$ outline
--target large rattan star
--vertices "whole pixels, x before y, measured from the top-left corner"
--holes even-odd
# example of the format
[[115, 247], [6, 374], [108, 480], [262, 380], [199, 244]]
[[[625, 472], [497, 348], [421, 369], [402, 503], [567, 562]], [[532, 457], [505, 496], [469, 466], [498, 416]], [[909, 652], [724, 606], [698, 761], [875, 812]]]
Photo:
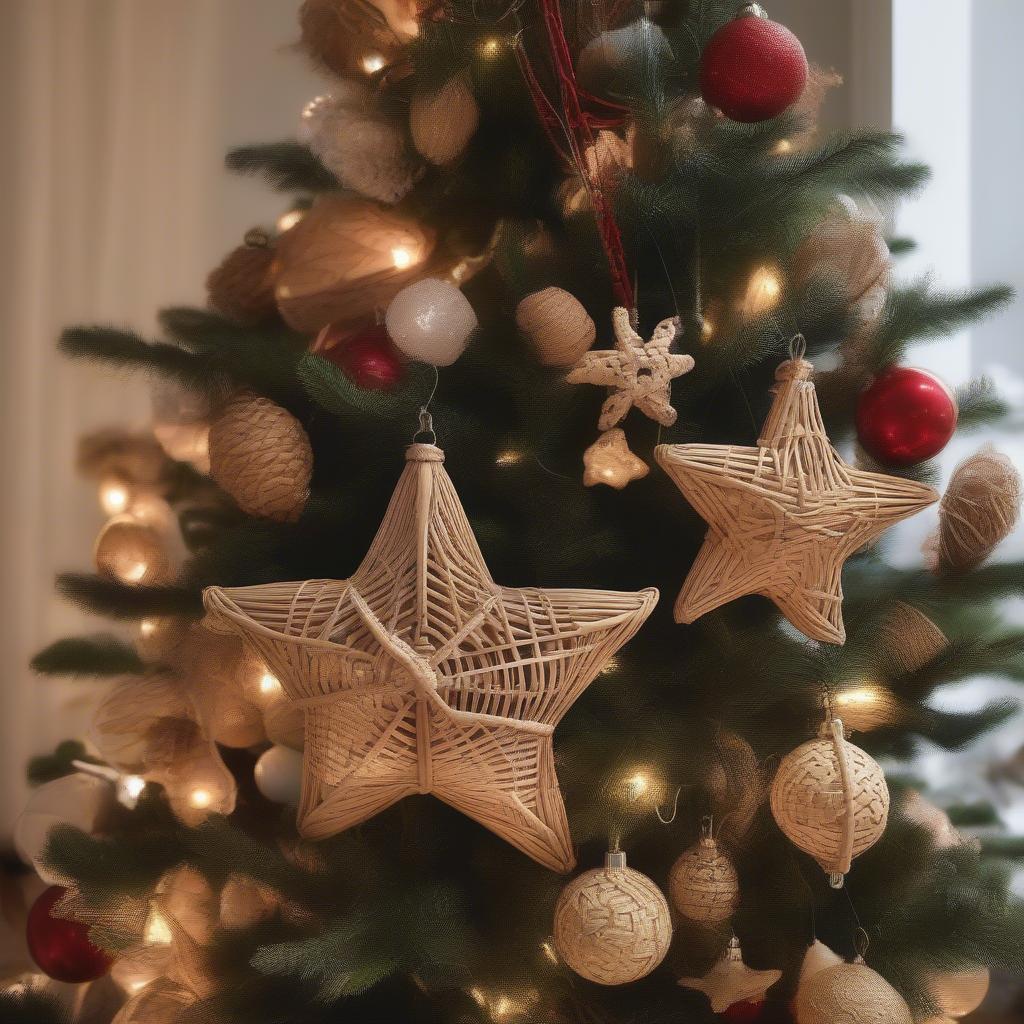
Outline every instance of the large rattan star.
[[747, 966], [743, 961], [739, 941], [734, 937], [724, 955], [703, 978], [684, 977], [677, 981], [680, 986], [701, 991], [709, 997], [712, 1011], [716, 1014], [722, 1013], [735, 1003], [760, 999], [772, 985], [780, 980], [782, 974], [780, 970], [756, 970]]
[[553, 870], [567, 871], [575, 864], [571, 839], [553, 762], [552, 734], [557, 723], [612, 656], [637, 630], [656, 605], [658, 591], [620, 592], [502, 588], [493, 582], [443, 462], [443, 453], [432, 445], [414, 444], [377, 535], [359, 568], [348, 581], [318, 580], [232, 589], [208, 588], [204, 595], [208, 622], [215, 629], [239, 634], [263, 657], [291, 699], [305, 710], [305, 752], [299, 827], [305, 837], [324, 838], [363, 821], [411, 793], [433, 793]]
[[632, 328], [627, 310], [620, 307], [613, 310], [612, 319], [616, 340], [614, 350], [589, 350], [569, 372], [566, 379], [571, 383], [585, 383], [610, 387], [613, 391], [604, 402], [598, 424], [599, 430], [607, 430], [621, 422], [633, 405], [648, 417], [665, 426], [672, 426], [678, 414], [671, 404], [671, 381], [691, 370], [694, 365], [694, 357], [684, 354], [675, 354], [668, 351], [679, 330], [678, 318], [665, 319], [657, 325], [650, 341], [645, 342]]
[[841, 570], [845, 561], [896, 522], [915, 514], [938, 499], [937, 491], [924, 484], [849, 467], [832, 447], [824, 428], [811, 376], [812, 364], [798, 358], [783, 363], [776, 372], [775, 398], [756, 447], [717, 445], [661, 445], [655, 457], [710, 528], [675, 604], [676, 622], [688, 622], [745, 594], [769, 596], [795, 627], [812, 639], [840, 644], [846, 642], [842, 614]]

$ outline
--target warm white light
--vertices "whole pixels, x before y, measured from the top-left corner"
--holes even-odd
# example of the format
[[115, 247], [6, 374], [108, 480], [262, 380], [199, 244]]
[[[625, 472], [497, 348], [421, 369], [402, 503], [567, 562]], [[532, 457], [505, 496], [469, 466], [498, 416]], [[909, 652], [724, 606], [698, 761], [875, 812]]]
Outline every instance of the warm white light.
[[102, 509], [107, 514], [112, 516], [122, 513], [128, 508], [130, 500], [130, 493], [128, 487], [120, 480], [113, 478], [102, 482], [100, 489], [99, 498]]
[[281, 685], [277, 677], [268, 671], [264, 671], [259, 682], [259, 689], [262, 694], [268, 696], [274, 695], [281, 692]]
[[835, 704], [840, 707], [862, 707], [872, 705], [878, 701], [879, 695], [877, 690], [867, 687], [841, 692], [835, 696]]
[[609, 674], [618, 670], [620, 666], [620, 663], [617, 658], [613, 657], [608, 659], [604, 666], [601, 670], [601, 674]]
[[213, 795], [208, 789], [201, 787], [197, 787], [190, 792], [189, 797], [189, 801], [192, 806], [198, 809], [204, 809], [210, 806], [213, 800]]
[[277, 229], [280, 234], [288, 231], [296, 225], [303, 219], [305, 211], [298, 209], [293, 209], [282, 214], [278, 219], [276, 223]]
[[365, 72], [370, 75], [377, 73], [385, 66], [385, 61], [382, 55], [375, 53], [365, 55], [361, 62]]
[[752, 275], [748, 284], [744, 301], [744, 313], [749, 317], [757, 316], [768, 311], [777, 305], [782, 291], [782, 283], [778, 274], [771, 267], [760, 267]]
[[777, 155], [785, 155], [792, 151], [793, 147], [791, 142], [787, 139], [780, 139], [773, 148], [772, 152]]
[[714, 333], [714, 324], [706, 318], [702, 318], [701, 327], [702, 338], [705, 342], [711, 339]]
[[514, 449], [509, 449], [498, 453], [495, 461], [497, 466], [506, 467], [516, 465], [522, 461], [523, 457], [522, 453]]
[[146, 943], [152, 945], [170, 945], [173, 937], [168, 922], [161, 912], [154, 906], [151, 910], [144, 927], [143, 939]]
[[489, 58], [496, 57], [501, 50], [502, 46], [501, 40], [496, 37], [489, 37], [482, 41], [479, 48], [482, 55]]
[[496, 997], [491, 1008], [492, 1017], [498, 1020], [504, 1019], [510, 1016], [516, 1010], [516, 1004], [504, 994]]
[[649, 779], [642, 773], [636, 773], [625, 781], [625, 787], [627, 798], [630, 802], [634, 802], [644, 795], [650, 787]]
[[148, 568], [148, 564], [143, 561], [136, 561], [121, 568], [119, 572], [123, 582], [130, 583], [136, 583], [141, 581], [146, 575]]
[[541, 948], [545, 956], [551, 963], [556, 964], [559, 962], [559, 958], [552, 942], [547, 940], [542, 943]]
[[482, 990], [478, 987], [469, 988], [469, 995], [482, 1007], [486, 1007], [486, 997]]
[[395, 268], [401, 270], [406, 269], [411, 266], [414, 260], [413, 254], [407, 247], [394, 247], [391, 251], [392, 260]]
[[140, 796], [146, 785], [146, 781], [142, 776], [134, 775], [128, 775], [123, 778], [122, 783], [125, 792], [129, 798], [136, 799]]

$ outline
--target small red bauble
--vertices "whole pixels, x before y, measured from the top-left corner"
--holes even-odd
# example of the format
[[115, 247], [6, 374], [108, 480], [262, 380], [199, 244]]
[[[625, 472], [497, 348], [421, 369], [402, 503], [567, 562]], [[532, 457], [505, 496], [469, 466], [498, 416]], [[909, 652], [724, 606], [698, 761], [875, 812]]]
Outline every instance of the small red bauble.
[[33, 960], [46, 975], [55, 980], [68, 983], [82, 983], [94, 980], [106, 974], [112, 965], [112, 959], [89, 940], [87, 925], [52, 916], [53, 906], [67, 893], [63, 886], [51, 886], [42, 892], [33, 905], [28, 915], [26, 931], [28, 948]]
[[751, 4], [736, 18], [719, 29], [707, 43], [701, 59], [700, 84], [703, 100], [733, 120], [745, 123], [765, 121], [781, 114], [799, 98], [806, 84], [808, 73], [807, 59], [799, 39], [783, 25], [767, 19], [757, 4]]
[[761, 1018], [764, 1005], [764, 1001], [757, 1002], [745, 1001], [734, 1004], [718, 1016], [723, 1020], [737, 1024], [756, 1024]]
[[856, 413], [856, 423], [858, 438], [865, 451], [883, 465], [907, 466], [933, 457], [945, 447], [955, 431], [958, 417], [957, 401], [951, 391], [938, 377], [924, 370], [906, 367], [891, 367], [878, 375], [859, 397]]
[[380, 324], [347, 336], [331, 335], [339, 329], [332, 326], [325, 328], [317, 339], [313, 350], [340, 368], [355, 385], [364, 390], [389, 390], [398, 385], [405, 375], [405, 364], [401, 354], [392, 341], [385, 327]]

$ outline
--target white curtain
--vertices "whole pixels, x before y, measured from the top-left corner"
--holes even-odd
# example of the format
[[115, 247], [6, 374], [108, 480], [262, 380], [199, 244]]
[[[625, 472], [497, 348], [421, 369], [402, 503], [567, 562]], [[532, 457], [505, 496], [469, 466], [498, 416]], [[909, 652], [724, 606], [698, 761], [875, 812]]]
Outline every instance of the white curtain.
[[24, 797], [24, 771], [27, 758], [81, 732], [96, 687], [83, 683], [33, 679], [26, 665], [33, 651], [54, 638], [110, 626], [87, 618], [54, 596], [51, 583], [57, 571], [89, 568], [91, 545], [102, 521], [92, 486], [74, 477], [75, 442], [82, 432], [102, 425], [144, 423], [149, 408], [144, 380], [58, 358], [54, 342], [65, 324], [107, 322], [152, 332], [155, 312], [162, 305], [202, 301], [204, 275], [253, 223], [273, 222], [278, 201], [255, 183], [230, 181], [221, 171], [223, 152], [231, 144], [283, 138], [291, 133], [297, 109], [318, 90], [299, 57], [284, 48], [294, 37], [296, 0], [5, 0], [0, 6], [0, 118], [5, 150], [0, 172], [0, 413], [2, 424], [0, 451], [0, 826], [5, 840]]

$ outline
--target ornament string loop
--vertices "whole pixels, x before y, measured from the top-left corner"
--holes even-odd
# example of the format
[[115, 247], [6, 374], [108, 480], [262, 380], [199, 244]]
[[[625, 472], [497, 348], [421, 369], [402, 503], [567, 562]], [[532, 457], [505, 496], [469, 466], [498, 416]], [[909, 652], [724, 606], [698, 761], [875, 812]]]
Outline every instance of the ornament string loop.
[[806, 355], [807, 347], [806, 340], [802, 334], [798, 333], [790, 339], [788, 348], [790, 360], [796, 362], [803, 360]]
[[655, 813], [658, 819], [662, 824], [667, 825], [672, 824], [676, 819], [678, 811], [678, 804], [682, 786], [677, 786], [673, 801], [671, 815], [666, 818], [662, 814], [660, 805], [655, 805]]

